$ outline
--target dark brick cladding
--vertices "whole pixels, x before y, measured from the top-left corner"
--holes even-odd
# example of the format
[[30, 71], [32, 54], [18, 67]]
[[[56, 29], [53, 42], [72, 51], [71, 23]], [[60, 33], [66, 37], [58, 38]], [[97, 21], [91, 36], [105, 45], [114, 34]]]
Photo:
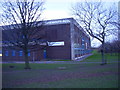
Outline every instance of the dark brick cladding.
[[[70, 60], [74, 58], [79, 57], [86, 54], [90, 54], [89, 53], [87, 50], [88, 49], [90, 49], [90, 38], [85, 35], [82, 30], [82, 28], [77, 28], [79, 27], [75, 24], [73, 25], [74, 33], [73, 31], [74, 35], [73, 33], [73, 39], [71, 40], [71, 21], [68, 23], [64, 23], [48, 25], [44, 25], [42, 29], [42, 32], [38, 32], [38, 34], [40, 34], [44, 36], [44, 39], [48, 41], [49, 42], [57, 42], [64, 41], [64, 46], [48, 46], [46, 49], [46, 59], [44, 56], [44, 51], [45, 50], [41, 49], [36, 50], [38, 51], [30, 52], [30, 56], [29, 57], [30, 61], [38, 61], [42, 60], [59, 59], [70, 59]], [[23, 51], [19, 49], [10, 49], [9, 47], [3, 47], [2, 50], [2, 60], [5, 61], [24, 61], [24, 55], [20, 56], [20, 51]], [[15, 51], [15, 56], [11, 55], [13, 54], [13, 50]], [[83, 49], [87, 51], [86, 52], [82, 52], [84, 51], [80, 48], [85, 48]], [[8, 51], [8, 56], [5, 55], [6, 51]], [[73, 44], [79, 44], [79, 47], [78, 45], [76, 46]], [[72, 48], [72, 44], [74, 45], [73, 49], [70, 48]], [[86, 48], [86, 43], [87, 41], [87, 49]], [[84, 44], [84, 47], [82, 47], [82, 44]], [[82, 41], [83, 38], [85, 41]], [[79, 36], [81, 35], [82, 37]], [[73, 40], [73, 43], [72, 41]]]
[[60, 46], [48, 47], [47, 50], [47, 57], [51, 59], [70, 59], [71, 58], [70, 55], [71, 51], [70, 50], [71, 46], [70, 48], [71, 44], [70, 46], [70, 24], [62, 24], [58, 25], [55, 25], [47, 26], [47, 29], [45, 29], [46, 31], [47, 40], [50, 42], [64, 41], [65, 45], [64, 46]]
[[[45, 25], [42, 31], [45, 31], [41, 33], [45, 34], [45, 39], [49, 42], [53, 42], [64, 41], [65, 45], [63, 46], [55, 46], [47, 47], [46, 50], [46, 59], [71, 59], [70, 54], [71, 53], [70, 48], [70, 24], [60, 24], [56, 25]], [[8, 47], [3, 47], [2, 58], [3, 61], [23, 61], [24, 59], [23, 57], [25, 56], [19, 56], [19, 51], [22, 51], [18, 49], [15, 50], [15, 56], [12, 56], [12, 53], [13, 49], [9, 49], [9, 47], [7, 48]], [[43, 51], [44, 50], [37, 50], [39, 51], [31, 52], [30, 53], [29, 59], [32, 61], [34, 57], [35, 62], [37, 60], [44, 60]], [[5, 56], [5, 52], [8, 51], [8, 56]]]

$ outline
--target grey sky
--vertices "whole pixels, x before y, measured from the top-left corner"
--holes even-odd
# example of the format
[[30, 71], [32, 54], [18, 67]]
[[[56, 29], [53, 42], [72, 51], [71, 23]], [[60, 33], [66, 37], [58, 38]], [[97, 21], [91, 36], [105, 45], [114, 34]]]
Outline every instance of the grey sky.
[[[46, 8], [43, 14], [43, 18], [48, 20], [52, 19], [56, 19], [65, 18], [73, 17], [71, 13], [71, 6], [75, 4], [77, 2], [81, 2], [86, 0], [46, 0], [45, 8]], [[105, 5], [106, 9], [108, 7], [112, 4], [115, 2], [116, 2], [116, 5], [119, 0], [102, 0], [101, 1], [106, 2]], [[92, 42], [92, 46], [95, 46], [96, 47], [100, 45], [100, 42], [94, 39]], [[90, 1], [100, 1], [100, 0], [87, 0]], [[111, 38], [113, 38], [112, 35]], [[110, 38], [109, 41], [111, 40]], [[112, 1], [113, 3], [111, 3]]]
[[[86, 0], [46, 0], [45, 1], [45, 6], [44, 4], [45, 9], [42, 15], [42, 17], [44, 20], [59, 19], [64, 18], [68, 18], [73, 17], [71, 13], [71, 6], [77, 2], [81, 2]], [[99, 46], [100, 43], [96, 40], [92, 41], [92, 46]], [[101, 1], [110, 2], [116, 2], [116, 3], [120, 0], [102, 0]], [[110, 5], [112, 3], [108, 3], [105, 5], [106, 7]], [[87, 0], [88, 1], [99, 1], [101, 0]], [[5, 0], [1, 0], [1, 2], [3, 1]], [[16, 0], [12, 0], [13, 2]], [[38, 1], [40, 0], [35, 0]], [[32, 0], [28, 0], [30, 1]]]
[[[71, 6], [77, 2], [81, 2], [86, 0], [44, 0], [46, 1], [45, 6], [46, 9], [45, 10], [43, 15], [44, 19], [56, 19], [61, 18], [72, 17], [71, 12]], [[101, 1], [110, 2], [117, 2], [120, 0], [102, 0]], [[100, 1], [100, 0], [87, 0], [90, 1]], [[105, 5], [107, 6], [106, 7], [110, 4], [109, 3]]]

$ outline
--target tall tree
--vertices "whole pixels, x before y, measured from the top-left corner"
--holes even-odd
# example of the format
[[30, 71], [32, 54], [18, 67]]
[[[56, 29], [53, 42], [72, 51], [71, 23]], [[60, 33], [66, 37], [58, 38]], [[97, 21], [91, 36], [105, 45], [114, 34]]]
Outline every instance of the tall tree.
[[89, 2], [85, 1], [87, 2], [80, 2], [79, 4], [79, 2], [75, 4], [76, 5], [72, 7], [72, 10], [73, 16], [74, 14], [77, 20], [88, 34], [92, 37], [95, 38], [101, 42], [102, 46], [101, 54], [102, 56], [102, 65], [106, 64], [107, 63], [105, 59], [104, 58], [104, 45], [106, 37], [110, 35], [115, 32], [116, 32], [116, 30], [114, 26], [111, 25], [114, 25], [109, 23], [112, 22], [116, 19], [114, 19], [116, 16], [116, 10], [110, 7], [105, 8], [104, 6], [105, 6], [101, 1], [99, 2]]
[[17, 0], [14, 2], [7, 0], [6, 2], [2, 3], [1, 2], [3, 11], [1, 17], [2, 15], [2, 24], [5, 26], [2, 26], [3, 32], [3, 45], [6, 45], [6, 43], [8, 47], [16, 47], [22, 49], [24, 53], [25, 65], [25, 69], [30, 69], [28, 54], [29, 53], [29, 49], [32, 50], [38, 48], [35, 46], [42, 44], [44, 41], [44, 36], [45, 35], [41, 34], [43, 25], [41, 15], [44, 9], [43, 7], [44, 3], [44, 1], [40, 0], [37, 2], [34, 0], [28, 1], [30, 0]]

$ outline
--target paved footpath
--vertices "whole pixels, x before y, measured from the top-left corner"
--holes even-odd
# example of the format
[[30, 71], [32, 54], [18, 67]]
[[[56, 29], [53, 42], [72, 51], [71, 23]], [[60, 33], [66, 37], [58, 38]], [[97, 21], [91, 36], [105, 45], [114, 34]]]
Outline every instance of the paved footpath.
[[[29, 62], [32, 63], [42, 63], [46, 64], [44, 63], [49, 64], [55, 63], [58, 64], [77, 64], [90, 63], [102, 63], [100, 62], [82, 62], [78, 61], [80, 62], [76, 61], [37, 61], [35, 62]], [[5, 63], [21, 63], [21, 64], [26, 62], [2, 62]], [[112, 61], [110, 62], [109, 63], [117, 62], [120, 63], [120, 61]], [[1, 62], [0, 61], [0, 63], [1, 63]]]
[[[33, 61], [35, 62], [31, 61], [29, 62], [32, 63], [49, 63], [47, 64], [52, 63], [66, 64], [76, 64], [89, 63], [102, 63], [100, 62], [79, 62], [81, 61], [88, 57], [92, 55], [93, 54], [88, 54], [90, 55], [85, 55], [81, 57], [77, 58], [75, 59], [77, 60], [71, 61]], [[15, 61], [11, 62], [13, 61], [9, 62], [0, 62], [1, 63], [26, 63], [23, 61], [19, 61], [21, 62]], [[113, 61], [109, 63], [116, 62], [120, 62], [120, 61]]]
[[[85, 55], [77, 58], [73, 61], [74, 60], [68, 61], [33, 61], [35, 62], [31, 61], [29, 62], [31, 63], [66, 63], [64, 62], [69, 63], [78, 63], [78, 61], [81, 61], [88, 57], [92, 55], [93, 54], [87, 54], [89, 55]], [[5, 63], [26, 63], [23, 61], [19, 61], [21, 62], [15, 61], [12, 61], [8, 62], [2, 62]], [[0, 63], [2, 63], [1, 61]]]

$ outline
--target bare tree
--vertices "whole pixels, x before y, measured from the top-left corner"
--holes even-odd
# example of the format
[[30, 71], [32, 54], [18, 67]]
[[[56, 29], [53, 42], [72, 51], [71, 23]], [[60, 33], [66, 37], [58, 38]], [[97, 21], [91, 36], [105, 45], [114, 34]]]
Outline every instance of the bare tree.
[[78, 22], [80, 22], [81, 25], [84, 29], [91, 37], [95, 38], [101, 42], [102, 46], [101, 54], [102, 56], [102, 65], [106, 64], [107, 63], [105, 59], [104, 58], [104, 45], [106, 37], [117, 31], [114, 26], [111, 25], [114, 25], [109, 23], [112, 22], [113, 22], [116, 15], [116, 10], [110, 7], [105, 8], [102, 2], [89, 2], [85, 1], [87, 2], [78, 3], [74, 4], [76, 5], [72, 7], [73, 14], [75, 15]]
[[[115, 40], [112, 42], [106, 42], [104, 45], [105, 50], [104, 48], [105, 53], [111, 53], [112, 56], [112, 53], [117, 53], [115, 54], [120, 53], [120, 41], [119, 40]], [[101, 49], [102, 46], [100, 46], [99, 49], [100, 52], [102, 48]]]
[[7, 0], [6, 2], [2, 3], [2, 11], [3, 9], [2, 18], [2, 22], [4, 26], [2, 26], [3, 30], [3, 43], [4, 47], [6, 45], [9, 47], [16, 47], [22, 49], [24, 53], [25, 65], [25, 69], [30, 69], [29, 61], [28, 57], [29, 49], [32, 50], [36, 49], [38, 45], [43, 44], [44, 41], [45, 43], [44, 36], [44, 35], [42, 31], [43, 25], [41, 17], [41, 15], [44, 9], [43, 7], [44, 3], [44, 1], [40, 0], [41, 1], [37, 2], [34, 0], [28, 1], [30, 0], [17, 0], [14, 2]]

